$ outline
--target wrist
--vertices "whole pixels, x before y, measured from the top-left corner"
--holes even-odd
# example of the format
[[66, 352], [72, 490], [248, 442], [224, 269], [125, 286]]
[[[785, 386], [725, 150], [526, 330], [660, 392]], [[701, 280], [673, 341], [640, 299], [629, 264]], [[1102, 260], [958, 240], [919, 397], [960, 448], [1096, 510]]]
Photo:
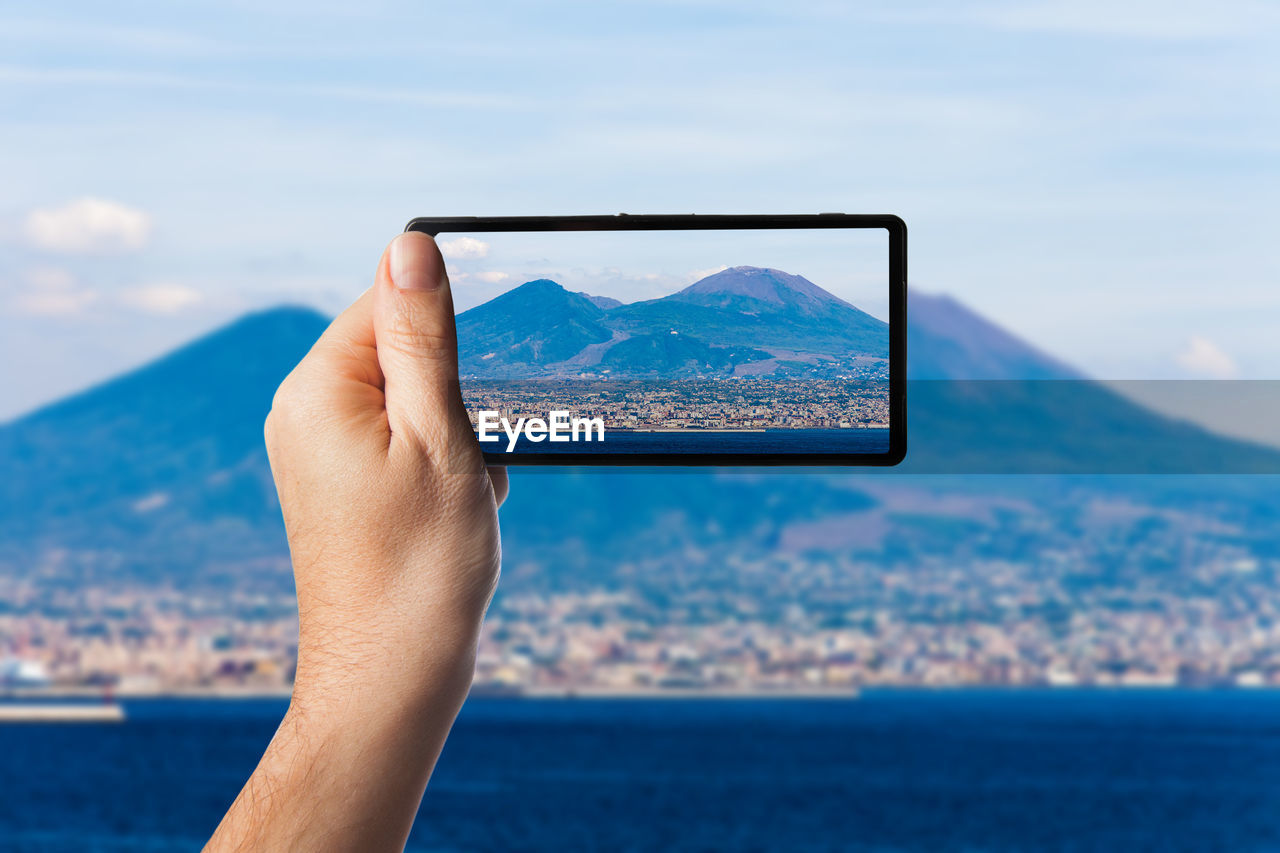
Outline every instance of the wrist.
[[338, 721], [364, 721], [372, 714], [404, 721], [436, 715], [442, 707], [459, 707], [468, 693], [474, 675], [476, 636], [436, 638], [429, 642], [410, 643], [348, 638], [340, 640], [328, 633], [326, 642], [309, 643], [301, 637], [291, 707], [310, 721], [321, 717]]
[[436, 759], [465, 696], [465, 679], [455, 672], [450, 678], [441, 672], [428, 681], [431, 687], [416, 694], [400, 688], [379, 689], [354, 678], [346, 682], [300, 680], [296, 685], [292, 702], [255, 773], [219, 828], [209, 849], [402, 849]]

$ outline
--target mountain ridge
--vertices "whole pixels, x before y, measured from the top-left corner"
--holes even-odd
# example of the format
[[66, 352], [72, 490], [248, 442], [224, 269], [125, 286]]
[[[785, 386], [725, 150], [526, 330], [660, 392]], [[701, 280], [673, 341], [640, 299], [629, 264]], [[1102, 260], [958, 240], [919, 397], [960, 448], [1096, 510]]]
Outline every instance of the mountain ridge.
[[[501, 379], [548, 377], [597, 377], [596, 365], [607, 364], [610, 378], [668, 375], [684, 378], [736, 375], [750, 364], [754, 375], [776, 371], [782, 363], [816, 377], [846, 375], [856, 362], [888, 358], [888, 326], [800, 276], [769, 268], [738, 266], [707, 275], [680, 291], [655, 299], [626, 304], [585, 293], [571, 293], [554, 281], [543, 279], [528, 282], [459, 315], [460, 369], [463, 377]], [[682, 335], [690, 358], [673, 358], [671, 345], [655, 343], [664, 334]], [[642, 339], [652, 345], [627, 344], [628, 339]], [[554, 338], [555, 347], [543, 343]]]

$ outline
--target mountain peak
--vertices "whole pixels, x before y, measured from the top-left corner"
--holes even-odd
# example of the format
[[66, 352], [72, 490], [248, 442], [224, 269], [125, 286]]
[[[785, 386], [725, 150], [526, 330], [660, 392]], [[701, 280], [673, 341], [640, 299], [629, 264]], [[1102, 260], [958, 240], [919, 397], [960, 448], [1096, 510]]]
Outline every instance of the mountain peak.
[[794, 301], [798, 298], [822, 302], [846, 304], [839, 299], [802, 276], [790, 274], [776, 269], [742, 265], [728, 268], [700, 279], [677, 294], [696, 295], [728, 295], [758, 300], [780, 306]]
[[[279, 380], [304, 356], [332, 320], [308, 305], [287, 304], [248, 313], [142, 366], [99, 385], [22, 416], [12, 423], [38, 423], [51, 418], [65, 417], [71, 412], [94, 409], [105, 401], [163, 398], [167, 393], [190, 399], [197, 387], [234, 404], [247, 397], [259, 403], [264, 395], [268, 402]], [[236, 379], [223, 388], [215, 382], [232, 376]]]
[[667, 298], [673, 301], [690, 303], [709, 307], [734, 310], [749, 315], [764, 313], [788, 313], [814, 317], [857, 309], [802, 276], [791, 274], [777, 269], [751, 266], [734, 266], [709, 275]]
[[569, 295], [568, 291], [555, 280], [543, 278], [528, 281], [508, 291], [503, 296], [512, 296], [519, 295], [523, 296], [545, 298], [549, 296]]
[[[224, 516], [270, 518], [278, 514], [268, 482], [262, 478], [262, 426], [280, 382], [304, 356], [329, 324], [329, 318], [311, 308], [290, 305], [247, 314], [133, 371], [0, 426], [0, 458], [6, 462], [8, 479], [0, 485], [0, 505], [22, 509], [9, 514], [10, 534], [20, 536], [52, 519], [79, 517], [92, 510], [118, 512], [93, 530], [86, 547], [120, 547], [128, 543], [133, 502], [149, 494], [164, 494], [177, 505], [216, 521]], [[171, 519], [177, 532], [189, 517], [179, 512]]]
[[460, 322], [486, 316], [493, 312], [521, 312], [570, 311], [592, 317], [604, 313], [591, 297], [585, 294], [570, 292], [557, 282], [550, 279], [541, 278], [526, 282], [458, 316]]
[[913, 288], [909, 292], [908, 325], [908, 373], [911, 379], [1019, 380], [1040, 379], [1083, 379], [1083, 375], [1077, 370], [1046, 354], [970, 309], [950, 295], [925, 293]]
[[587, 346], [609, 340], [613, 334], [599, 322], [606, 312], [587, 295], [569, 292], [558, 283], [548, 279], [537, 279], [525, 283], [457, 316], [460, 370], [465, 375], [509, 372], [510, 378], [527, 377], [529, 366], [558, 362], [571, 357]]

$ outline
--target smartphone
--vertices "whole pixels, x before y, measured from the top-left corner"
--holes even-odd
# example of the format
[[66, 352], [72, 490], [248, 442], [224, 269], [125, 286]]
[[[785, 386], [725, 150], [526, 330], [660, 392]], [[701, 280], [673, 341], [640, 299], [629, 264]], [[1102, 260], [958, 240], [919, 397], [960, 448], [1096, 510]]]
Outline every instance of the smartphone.
[[461, 392], [486, 459], [496, 464], [613, 465], [895, 465], [905, 457], [906, 225], [899, 216], [822, 213], [809, 215], [656, 215], [416, 218], [406, 228], [435, 236], [446, 261], [456, 310]]

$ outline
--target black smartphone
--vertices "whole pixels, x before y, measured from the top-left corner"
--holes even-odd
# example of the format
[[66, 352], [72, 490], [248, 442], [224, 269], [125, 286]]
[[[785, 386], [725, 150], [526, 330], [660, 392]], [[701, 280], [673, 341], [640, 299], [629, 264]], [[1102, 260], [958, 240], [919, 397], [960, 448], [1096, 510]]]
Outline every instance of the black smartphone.
[[486, 458], [495, 464], [614, 465], [895, 465], [905, 456], [906, 225], [899, 216], [822, 213], [809, 215], [656, 215], [416, 218], [406, 228], [435, 236], [447, 263], [456, 310], [461, 391]]

